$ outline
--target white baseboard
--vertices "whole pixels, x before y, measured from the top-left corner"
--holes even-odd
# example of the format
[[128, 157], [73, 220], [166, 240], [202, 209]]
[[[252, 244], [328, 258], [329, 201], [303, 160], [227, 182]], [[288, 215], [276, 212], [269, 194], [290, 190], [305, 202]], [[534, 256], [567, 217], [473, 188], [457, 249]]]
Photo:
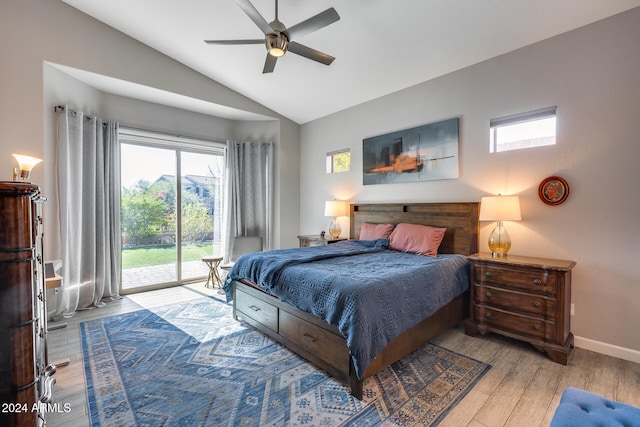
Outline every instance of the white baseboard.
[[581, 337], [574, 336], [574, 346], [599, 353], [637, 363], [640, 363], [640, 351], [638, 351], [601, 342]]

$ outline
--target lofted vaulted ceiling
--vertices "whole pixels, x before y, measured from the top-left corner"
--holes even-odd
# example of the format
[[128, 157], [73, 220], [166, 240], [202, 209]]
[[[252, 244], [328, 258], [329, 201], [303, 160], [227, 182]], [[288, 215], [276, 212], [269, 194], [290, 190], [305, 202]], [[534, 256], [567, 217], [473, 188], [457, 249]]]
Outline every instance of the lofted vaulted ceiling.
[[[333, 6], [341, 17], [338, 22], [301, 38], [298, 42], [336, 57], [329, 67], [290, 53], [279, 59], [273, 73], [262, 74], [266, 51], [263, 45], [222, 46], [205, 44], [204, 39], [252, 39], [264, 37], [259, 29], [233, 0], [112, 0], [106, 1], [62, 0], [68, 4], [296, 122], [301, 124], [448, 73], [579, 27], [638, 6], [640, 0], [314, 0], [279, 0], [279, 20], [289, 27]], [[274, 0], [251, 0], [254, 6], [269, 23], [275, 15]]]

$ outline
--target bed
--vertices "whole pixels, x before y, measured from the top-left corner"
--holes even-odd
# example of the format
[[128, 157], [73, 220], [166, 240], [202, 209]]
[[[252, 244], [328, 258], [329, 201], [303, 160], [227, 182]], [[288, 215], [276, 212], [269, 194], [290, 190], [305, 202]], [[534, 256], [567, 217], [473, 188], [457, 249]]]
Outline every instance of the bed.
[[[245, 321], [348, 385], [356, 398], [362, 399], [364, 380], [420, 347], [430, 339], [464, 320], [468, 311], [468, 267], [465, 256], [478, 251], [478, 203], [434, 203], [430, 204], [353, 204], [350, 210], [350, 235], [354, 241], [336, 243], [327, 247], [301, 248], [294, 250], [269, 251], [239, 259], [225, 284], [228, 299], [233, 299], [233, 316]], [[383, 240], [358, 240], [364, 225], [401, 223], [426, 225], [446, 229], [436, 258], [388, 251]], [[465, 282], [463, 290], [458, 283], [447, 299], [440, 301], [434, 309], [417, 302], [416, 289], [424, 289], [417, 270], [413, 274], [414, 264], [437, 262], [445, 262], [449, 267], [437, 266], [434, 282], [445, 282], [438, 274], [450, 269], [458, 282]], [[341, 274], [358, 264], [376, 267], [375, 272], [357, 274], [368, 279], [356, 285], [360, 296], [354, 302], [366, 295], [375, 297], [360, 309], [346, 297], [334, 296], [333, 287], [323, 287], [330, 282], [345, 287], [351, 286], [353, 275]], [[370, 305], [374, 300], [393, 301], [406, 305], [407, 316], [398, 316], [382, 307]], [[392, 270], [395, 265], [399, 288], [378, 282], [376, 275], [383, 270]], [[363, 312], [382, 313], [361, 321]], [[279, 282], [294, 282], [284, 290], [280, 289]], [[318, 286], [322, 289], [317, 295], [307, 290]], [[281, 262], [280, 252], [286, 253], [287, 258]], [[398, 256], [389, 263], [387, 256]], [[278, 269], [270, 267], [282, 262]], [[367, 292], [362, 292], [362, 286], [367, 286]], [[365, 262], [358, 257], [367, 257]], [[467, 275], [462, 278], [460, 271]]]

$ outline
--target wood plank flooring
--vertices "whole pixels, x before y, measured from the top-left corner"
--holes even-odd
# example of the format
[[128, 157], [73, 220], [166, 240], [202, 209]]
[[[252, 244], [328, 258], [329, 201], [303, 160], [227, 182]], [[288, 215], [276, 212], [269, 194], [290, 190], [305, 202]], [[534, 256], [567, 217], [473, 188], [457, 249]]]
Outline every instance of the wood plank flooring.
[[[564, 389], [568, 386], [574, 386], [595, 392], [609, 398], [640, 407], [640, 364], [630, 362], [577, 348], [574, 351], [567, 366], [556, 364], [527, 344], [493, 335], [474, 338], [465, 335], [462, 324], [431, 341], [435, 344], [490, 364], [492, 368], [485, 376], [439, 425], [444, 427], [548, 426]], [[55, 375], [54, 403], [68, 404], [69, 411], [60, 410], [48, 413], [46, 419], [48, 427], [82, 427], [90, 425], [88, 414], [84, 371], [80, 341], [79, 324], [85, 321], [156, 306], [199, 298], [205, 295], [214, 295], [220, 291], [205, 288], [202, 283], [174, 288], [140, 293], [109, 302], [102, 308], [81, 311], [71, 318], [58, 322], [50, 322], [50, 327], [66, 323], [66, 327], [49, 331], [48, 339], [50, 362], [55, 363], [69, 361], [68, 365], [59, 367]]]

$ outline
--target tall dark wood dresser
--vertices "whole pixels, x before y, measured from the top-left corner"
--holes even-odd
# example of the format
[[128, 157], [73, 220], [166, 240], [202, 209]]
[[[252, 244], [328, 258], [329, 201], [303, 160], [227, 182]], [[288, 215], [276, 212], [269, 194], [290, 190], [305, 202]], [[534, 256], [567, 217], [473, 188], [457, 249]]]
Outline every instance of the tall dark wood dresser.
[[47, 316], [44, 272], [42, 206], [45, 200], [36, 185], [18, 182], [0, 182], [0, 406], [0, 426], [44, 426], [44, 413], [50, 400], [55, 380], [52, 376], [56, 368], [48, 362], [46, 339], [47, 329]]

